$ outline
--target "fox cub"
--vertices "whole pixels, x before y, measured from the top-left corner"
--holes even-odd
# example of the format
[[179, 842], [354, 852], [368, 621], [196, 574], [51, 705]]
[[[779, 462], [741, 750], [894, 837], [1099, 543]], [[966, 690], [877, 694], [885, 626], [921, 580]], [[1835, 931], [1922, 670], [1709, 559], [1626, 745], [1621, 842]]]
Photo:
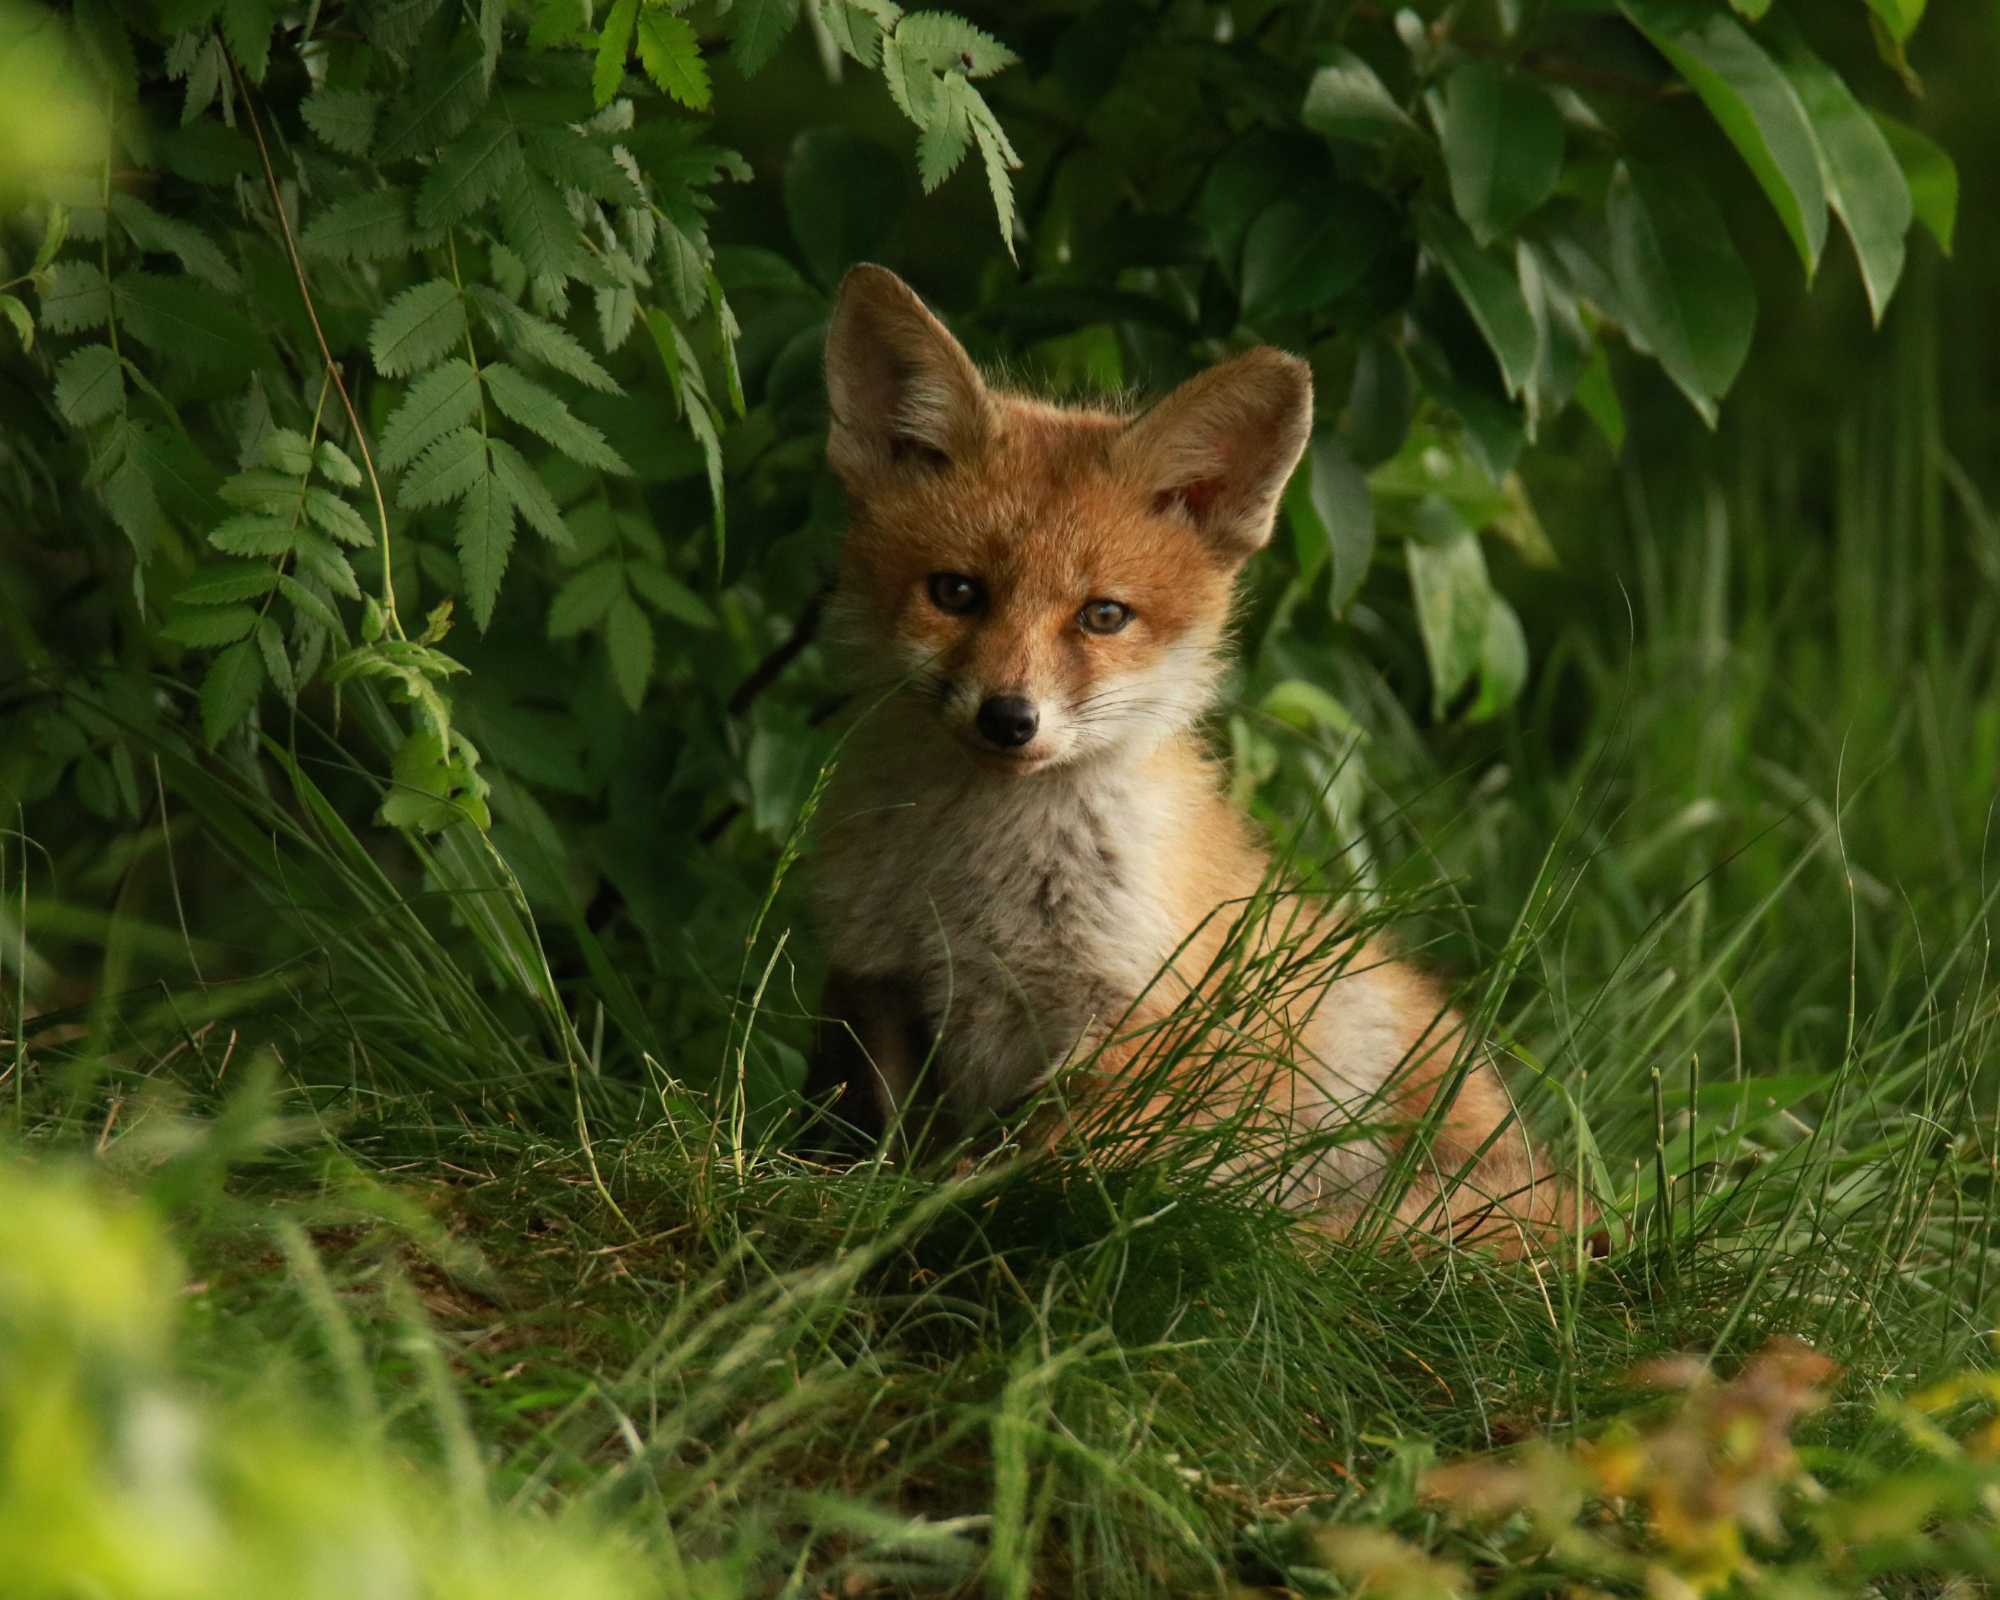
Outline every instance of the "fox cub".
[[[829, 623], [864, 705], [822, 808], [815, 890], [831, 962], [815, 1088], [847, 1084], [835, 1113], [851, 1123], [964, 1132], [1019, 1103], [1066, 1063], [1083, 1063], [1081, 1111], [1118, 1098], [1176, 1119], [1234, 1117], [1311, 1151], [1285, 1173], [1285, 1195], [1306, 1220], [1336, 1234], [1355, 1219], [1413, 1127], [1428, 1116], [1433, 1134], [1399, 1210], [1409, 1224], [1513, 1247], [1578, 1220], [1574, 1200], [1525, 1137], [1491, 1065], [1463, 1060], [1462, 1027], [1424, 975], [1340, 932], [1335, 911], [1315, 905], [1303, 914], [1313, 965], [1252, 1016], [1205, 1016], [1206, 1053], [1188, 1048], [1189, 1017], [1223, 984], [1251, 906], [1274, 904], [1267, 852], [1223, 792], [1198, 728], [1217, 691], [1236, 574], [1271, 534], [1279, 497], [1307, 442], [1312, 412], [1309, 368], [1278, 349], [1252, 349], [1201, 373], [1139, 417], [1058, 405], [988, 387], [960, 345], [896, 275], [861, 265], [843, 282], [826, 344], [830, 462], [846, 486], [850, 517]], [[1295, 896], [1251, 943], [1303, 932]]]

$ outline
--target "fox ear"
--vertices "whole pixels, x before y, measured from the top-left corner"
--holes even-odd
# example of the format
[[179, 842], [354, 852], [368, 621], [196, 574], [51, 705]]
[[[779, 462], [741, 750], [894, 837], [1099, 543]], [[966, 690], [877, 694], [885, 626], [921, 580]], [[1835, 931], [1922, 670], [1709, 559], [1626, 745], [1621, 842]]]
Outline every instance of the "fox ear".
[[1269, 541], [1279, 498], [1308, 441], [1313, 416], [1310, 370], [1301, 359], [1265, 346], [1245, 352], [1190, 379], [1134, 422], [1113, 446], [1114, 467], [1143, 493], [1157, 512], [1185, 517], [1228, 558], [1242, 560]]
[[899, 277], [878, 265], [852, 267], [842, 282], [828, 332], [825, 367], [830, 413], [828, 460], [851, 487], [902, 467], [935, 467], [976, 454], [990, 436], [991, 404], [985, 385], [962, 347]]

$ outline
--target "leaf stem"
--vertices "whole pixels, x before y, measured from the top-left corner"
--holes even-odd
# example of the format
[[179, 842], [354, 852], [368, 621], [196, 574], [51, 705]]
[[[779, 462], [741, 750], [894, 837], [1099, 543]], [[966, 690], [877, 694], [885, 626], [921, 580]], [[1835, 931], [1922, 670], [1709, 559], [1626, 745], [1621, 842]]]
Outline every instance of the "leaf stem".
[[384, 496], [364, 429], [320, 323], [264, 135], [240, 67], [232, 60], [230, 65], [239, 82], [247, 118], [255, 136], [279, 226], [326, 369], [341, 398], [376, 501], [381, 533], [382, 579], [381, 603], [386, 628], [398, 640], [406, 637], [398, 615], [395, 599], [390, 532]]

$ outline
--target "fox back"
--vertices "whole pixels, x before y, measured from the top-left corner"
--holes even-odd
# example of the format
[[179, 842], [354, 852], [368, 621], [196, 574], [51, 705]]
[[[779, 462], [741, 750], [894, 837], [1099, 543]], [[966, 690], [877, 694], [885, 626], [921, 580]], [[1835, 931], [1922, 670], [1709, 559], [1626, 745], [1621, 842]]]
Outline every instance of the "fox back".
[[[1100, 1077], [1140, 1061], [1131, 1024], [1169, 1014], [1205, 982], [1232, 924], [1266, 884], [1268, 857], [1223, 792], [1198, 731], [1219, 687], [1236, 576], [1269, 537], [1281, 493], [1306, 444], [1313, 412], [1309, 371], [1296, 357], [1263, 347], [1217, 364], [1138, 416], [1051, 403], [990, 388], [955, 340], [896, 276], [860, 266], [844, 282], [828, 336], [829, 460], [848, 490], [849, 522], [829, 629], [861, 709], [822, 812], [815, 887], [831, 962], [819, 1087], [846, 1086], [843, 1117], [891, 1124], [921, 1104], [958, 1132], [1018, 1102], [1067, 1061], [1090, 1057]], [[1245, 1068], [1213, 1098], [1226, 1113], [1250, 1103], [1302, 1131], [1426, 1105], [1457, 1050], [1457, 1026], [1428, 984], [1399, 962], [1354, 960], [1352, 948], [1313, 983], [1281, 1028], [1287, 1063], [1277, 1075]], [[1348, 1215], [1388, 1157], [1384, 1144], [1362, 1140], [1334, 1144], [1291, 1188], [1301, 1210]], [[1496, 1079], [1484, 1067], [1457, 1091], [1473, 1148], [1508, 1116]]]

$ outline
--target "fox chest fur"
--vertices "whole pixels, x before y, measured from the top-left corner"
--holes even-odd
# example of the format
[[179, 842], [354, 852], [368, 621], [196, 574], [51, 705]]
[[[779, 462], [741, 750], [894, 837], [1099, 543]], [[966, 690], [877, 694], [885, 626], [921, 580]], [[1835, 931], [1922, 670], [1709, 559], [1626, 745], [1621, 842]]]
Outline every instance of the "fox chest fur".
[[950, 764], [942, 774], [915, 770], [908, 749], [899, 762], [865, 750], [827, 799], [828, 827], [817, 870], [821, 921], [843, 970], [904, 985], [917, 1001], [936, 1091], [962, 1123], [1014, 1104], [1075, 1050], [1115, 1024], [1172, 953], [1172, 913], [1160, 888], [1171, 823], [1141, 770], [1084, 770], [1028, 785]]

